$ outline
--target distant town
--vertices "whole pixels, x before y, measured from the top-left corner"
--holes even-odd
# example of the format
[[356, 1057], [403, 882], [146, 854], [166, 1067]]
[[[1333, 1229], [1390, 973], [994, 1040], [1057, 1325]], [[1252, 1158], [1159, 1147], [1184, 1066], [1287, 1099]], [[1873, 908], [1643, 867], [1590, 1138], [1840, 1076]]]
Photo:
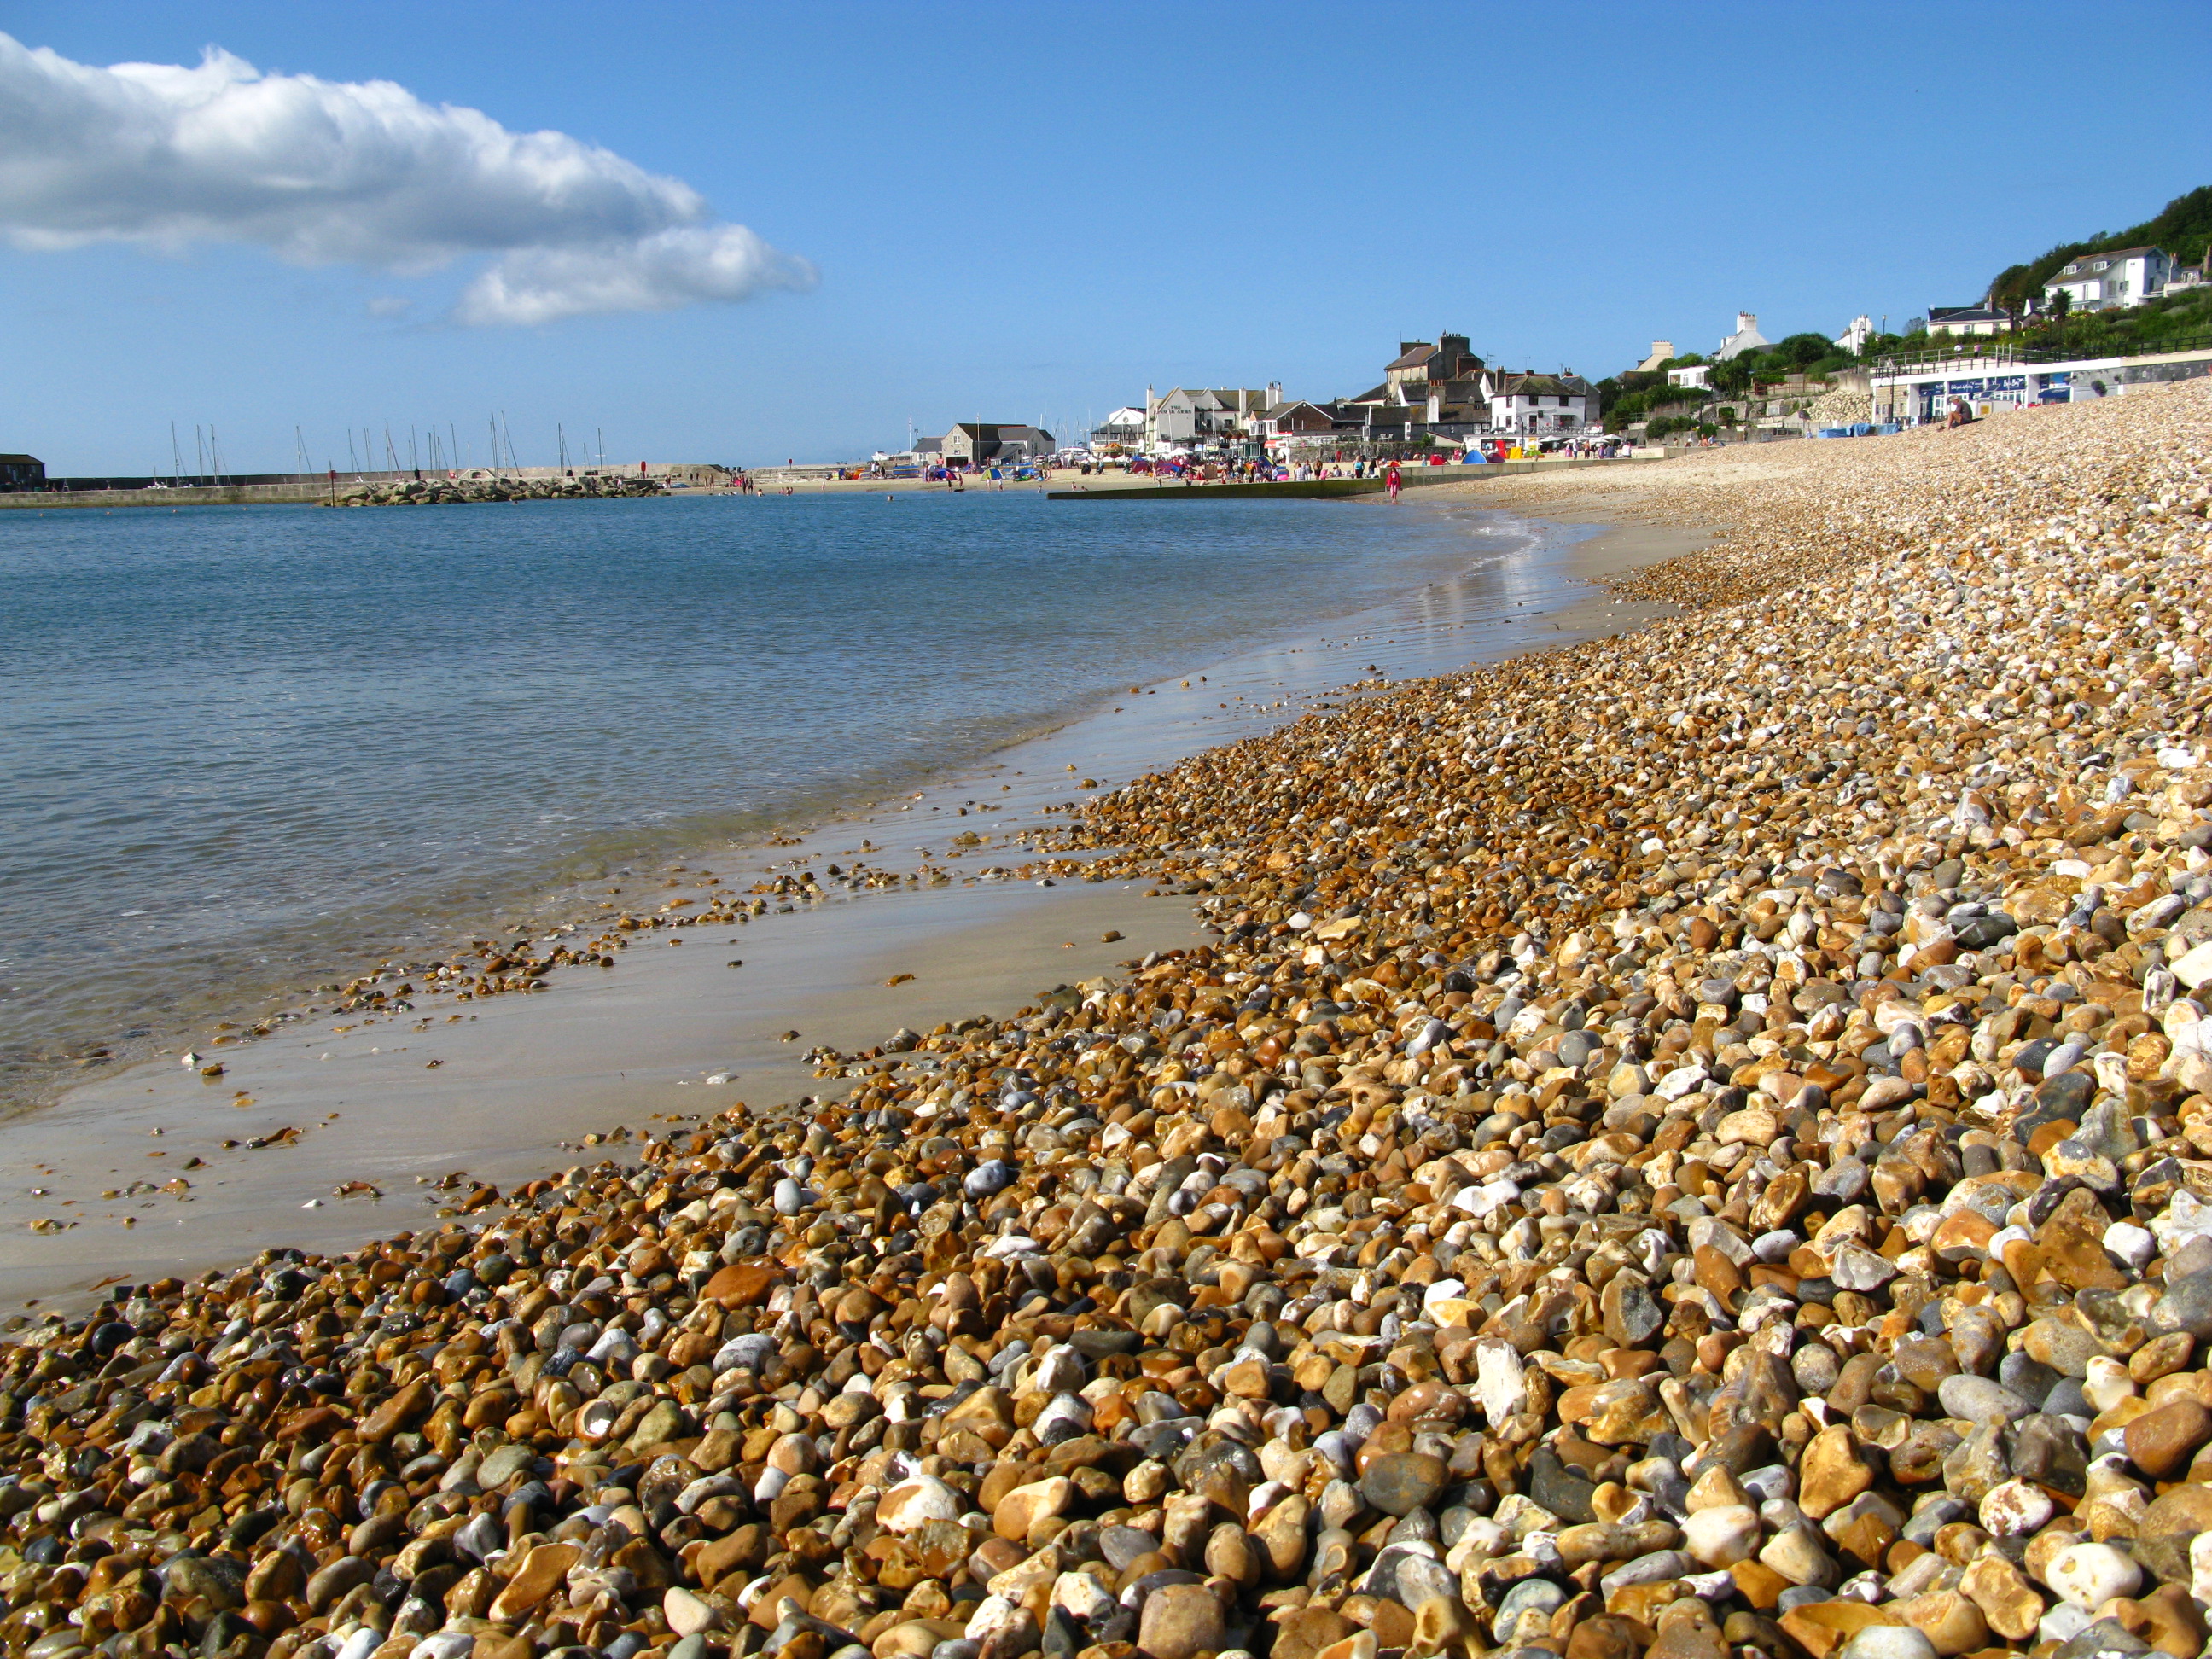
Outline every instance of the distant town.
[[1554, 453], [1601, 453], [1678, 441], [1704, 444], [1874, 434], [2124, 393], [2130, 385], [2202, 376], [2212, 369], [2212, 285], [2207, 283], [2206, 243], [2212, 228], [2212, 186], [2176, 199], [2157, 218], [2120, 235], [2064, 246], [2000, 274], [1977, 304], [1930, 306], [1895, 331], [1862, 313], [1836, 334], [1798, 332], [1768, 340], [1754, 312], [1739, 312], [1710, 351], [1684, 350], [1660, 337], [1635, 365], [1593, 380], [1570, 369], [1515, 369], [1485, 361], [1466, 333], [1398, 342], [1376, 384], [1351, 397], [1290, 397], [1283, 385], [1152, 388], [1070, 444], [1032, 424], [963, 422], [902, 453], [875, 454], [868, 470], [889, 477], [1091, 465], [1139, 470], [1239, 462], [1285, 469], [1384, 460], [1491, 462]]
[[1279, 380], [1260, 386], [1156, 386], [1071, 439], [1032, 423], [966, 422], [863, 461], [755, 466], [688, 463], [568, 464], [554, 468], [403, 467], [376, 472], [186, 476], [125, 478], [52, 478], [32, 454], [0, 454], [0, 495], [217, 487], [227, 499], [307, 500], [348, 482], [360, 501], [764, 489], [817, 480], [1029, 478], [1061, 470], [1307, 477], [1395, 463], [1475, 463], [1656, 451], [1656, 447], [1869, 435], [2124, 393], [2133, 385], [2200, 377], [2212, 371], [2212, 284], [2207, 281], [2207, 243], [2212, 243], [2212, 185], [2189, 193], [2132, 230], [2060, 246], [1999, 274], [1976, 304], [1930, 306], [1895, 331], [1863, 313], [1835, 334], [1804, 331], [1770, 341], [1753, 311], [1738, 312], [1709, 351], [1685, 350], [1660, 337], [1635, 364], [1593, 380], [1571, 368], [1515, 368], [1486, 360], [1466, 332], [1397, 341], [1375, 385], [1350, 396], [1294, 397]]

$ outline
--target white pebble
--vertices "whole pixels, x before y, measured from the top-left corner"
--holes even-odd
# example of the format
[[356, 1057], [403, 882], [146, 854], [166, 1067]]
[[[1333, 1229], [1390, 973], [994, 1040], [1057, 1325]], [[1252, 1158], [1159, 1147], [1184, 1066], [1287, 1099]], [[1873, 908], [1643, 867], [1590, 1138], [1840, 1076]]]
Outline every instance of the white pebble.
[[2102, 1237], [2103, 1247], [2139, 1273], [2146, 1267], [2157, 1250], [2155, 1237], [2145, 1228], [2124, 1221], [2114, 1224], [2106, 1230]]
[[2063, 1599], [2086, 1609], [2094, 1609], [2116, 1596], [2131, 1595], [2142, 1582], [2142, 1571], [2130, 1558], [2106, 1544], [2086, 1543], [2067, 1547], [2052, 1559], [2045, 1574], [2047, 1585]]

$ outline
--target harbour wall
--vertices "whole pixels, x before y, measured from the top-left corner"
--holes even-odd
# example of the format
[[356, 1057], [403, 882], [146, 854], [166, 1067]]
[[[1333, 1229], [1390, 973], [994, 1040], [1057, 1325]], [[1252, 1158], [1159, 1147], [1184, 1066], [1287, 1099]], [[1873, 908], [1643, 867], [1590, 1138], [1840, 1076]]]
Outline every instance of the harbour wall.
[[307, 482], [145, 489], [27, 491], [0, 494], [0, 509], [39, 510], [71, 508], [163, 508], [190, 505], [234, 504], [303, 504], [331, 501], [334, 488], [325, 480], [311, 480]]

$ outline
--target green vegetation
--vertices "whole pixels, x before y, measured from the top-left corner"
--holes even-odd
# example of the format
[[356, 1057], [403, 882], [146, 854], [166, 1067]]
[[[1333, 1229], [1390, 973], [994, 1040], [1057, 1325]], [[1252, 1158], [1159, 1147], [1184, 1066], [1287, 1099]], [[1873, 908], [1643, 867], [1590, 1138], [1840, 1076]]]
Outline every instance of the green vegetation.
[[[1812, 379], [1825, 379], [1862, 361], [1818, 332], [1801, 332], [1765, 348], [1711, 364], [1712, 391], [1668, 386], [1665, 376], [1667, 368], [1693, 366], [1707, 361], [1695, 355], [1670, 359], [1652, 371], [1628, 371], [1598, 383], [1605, 430], [1618, 433], [1634, 422], [1649, 419], [1646, 435], [1656, 439], [1665, 433], [1697, 428], [1705, 436], [1704, 417], [1693, 412], [1718, 395], [1741, 398], [1801, 373]], [[1721, 411], [1723, 423], [1734, 425], [1733, 411]], [[1895, 340], [1890, 349], [1904, 349], [1905, 341]]]
[[1794, 334], [1767, 348], [1742, 354], [1715, 367], [1712, 378], [1717, 389], [1730, 395], [1743, 395], [1757, 386], [1778, 383], [1791, 374], [1802, 373], [1811, 378], [1828, 378], [1838, 370], [1855, 365], [1859, 360], [1833, 343], [1826, 336], [1814, 332]]
[[2015, 343], [2044, 352], [2081, 357], [2131, 355], [2204, 343], [2212, 334], [2212, 289], [2200, 288], [2129, 308], [2080, 313], [2058, 313], [2031, 318], [2015, 337]]
[[2212, 185], [2175, 198], [2156, 216], [2120, 233], [2100, 232], [2088, 240], [2055, 246], [2033, 262], [2010, 266], [1996, 278], [1990, 290], [1992, 306], [2010, 314], [2029, 300], [2040, 300], [2045, 284], [2058, 270], [2076, 257], [2127, 247], [2156, 245], [2180, 264], [2195, 264], [2204, 260], [2212, 240]]
[[[1616, 433], [1643, 421], [1650, 437], [1700, 427], [1699, 407], [1718, 396], [1734, 398], [1753, 396], [1797, 373], [1811, 380], [1832, 380], [1839, 370], [1887, 358], [1957, 346], [1968, 352], [1978, 345], [2029, 349], [2039, 356], [2081, 357], [2127, 356], [2212, 343], [2212, 287], [2199, 288], [2127, 308], [2070, 314], [2063, 305], [2039, 314], [2029, 314], [2028, 301], [2039, 301], [2050, 276], [2074, 258], [2117, 248], [2156, 245], [2182, 264], [2201, 264], [2212, 251], [2212, 185], [2176, 198], [2155, 217], [2128, 229], [2053, 248], [2036, 261], [2008, 268], [1990, 288], [1990, 304], [2014, 319], [2014, 331], [2002, 337], [1956, 340], [1929, 336], [1923, 326], [1904, 335], [1876, 334], [1854, 356], [1818, 332], [1796, 333], [1769, 347], [1711, 364], [1711, 392], [1668, 386], [1665, 370], [1707, 362], [1694, 354], [1670, 359], [1650, 371], [1630, 370], [1597, 383], [1605, 430]], [[1717, 411], [1723, 426], [1735, 425], [1735, 411]]]
[[[1604, 430], [1617, 434], [1663, 408], [1692, 409], [1710, 400], [1711, 393], [1705, 389], [1671, 386], [1666, 374], [1669, 368], [1694, 367], [1707, 360], [1693, 354], [1665, 360], [1651, 371], [1631, 370], [1597, 382]], [[1680, 417], [1683, 425], [1694, 423], [1686, 417]]]

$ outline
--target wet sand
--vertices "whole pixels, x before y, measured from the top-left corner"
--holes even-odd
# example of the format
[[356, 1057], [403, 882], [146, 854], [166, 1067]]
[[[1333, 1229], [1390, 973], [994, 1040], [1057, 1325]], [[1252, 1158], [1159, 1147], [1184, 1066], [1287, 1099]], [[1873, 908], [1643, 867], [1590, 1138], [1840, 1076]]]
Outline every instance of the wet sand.
[[[978, 879], [1032, 859], [1021, 838], [1064, 821], [1068, 805], [1205, 749], [1273, 729], [1317, 703], [1373, 694], [1382, 684], [1621, 631], [1667, 611], [1595, 586], [1704, 544], [1701, 530], [1637, 525], [1624, 513], [1598, 535], [1500, 559], [1462, 582], [1431, 584], [1386, 610], [1144, 689], [887, 809], [823, 825], [784, 844], [696, 857], [684, 875], [632, 878], [586, 933], [619, 913], [708, 890], [690, 884], [711, 872], [738, 891], [772, 872], [852, 868], [937, 872], [946, 885], [842, 892], [750, 921], [635, 934], [616, 969], [562, 968], [545, 993], [472, 1000], [418, 995], [411, 1014], [302, 1018], [264, 1040], [198, 1050], [225, 1072], [208, 1081], [170, 1055], [83, 1085], [52, 1107], [0, 1126], [0, 1156], [16, 1176], [0, 1194], [0, 1297], [6, 1305], [73, 1305], [105, 1282], [185, 1273], [278, 1243], [325, 1252], [428, 1221], [483, 1180], [501, 1189], [586, 1160], [584, 1136], [661, 1126], [668, 1118], [847, 1093], [850, 1081], [817, 1082], [804, 1054], [823, 1042], [848, 1054], [975, 1014], [1008, 1015], [1047, 991], [1201, 939], [1188, 902], [1121, 881]], [[1476, 486], [1463, 502], [1317, 504], [1316, 509], [1463, 513], [1490, 508]], [[1553, 523], [1602, 523], [1577, 509], [1545, 514]], [[336, 1195], [346, 1182], [367, 1182], [382, 1195]], [[32, 1231], [41, 1218], [72, 1224], [56, 1234]], [[964, 830], [986, 838], [963, 851], [951, 839]]]

